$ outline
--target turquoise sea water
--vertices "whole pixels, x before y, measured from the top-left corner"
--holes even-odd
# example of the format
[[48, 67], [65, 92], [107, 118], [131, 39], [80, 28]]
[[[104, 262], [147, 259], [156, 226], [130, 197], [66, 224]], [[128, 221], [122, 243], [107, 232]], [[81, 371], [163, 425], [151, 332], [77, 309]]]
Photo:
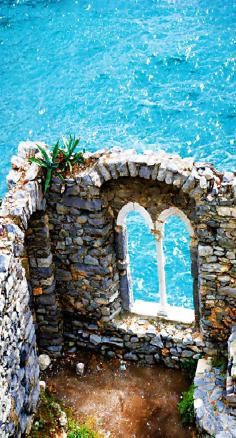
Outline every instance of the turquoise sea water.
[[[193, 285], [191, 273], [191, 265], [189, 247], [189, 234], [183, 222], [178, 217], [172, 216], [166, 221], [164, 229], [164, 244], [165, 266], [167, 301], [169, 305], [181, 306], [189, 308], [193, 308], [193, 296], [192, 289]], [[135, 212], [127, 214], [126, 223], [128, 234], [128, 249], [130, 261], [130, 268], [134, 295], [134, 299], [144, 299], [148, 301], [155, 301], [160, 302], [159, 288], [157, 271], [158, 267], [157, 250], [154, 236], [150, 233], [149, 228], [140, 214]]]
[[[5, 192], [5, 176], [9, 168], [10, 159], [20, 140], [32, 139], [54, 143], [61, 134], [75, 133], [82, 137], [82, 145], [90, 150], [119, 145], [124, 148], [131, 147], [141, 151], [147, 148], [155, 150], [163, 149], [168, 152], [212, 162], [217, 168], [231, 170], [236, 168], [235, 136], [236, 116], [235, 92], [236, 24], [236, 0], [206, 0], [53, 0], [0, 0], [0, 153], [0, 196]], [[177, 235], [167, 246], [169, 252], [167, 258], [174, 263], [174, 253], [177, 243]], [[170, 288], [173, 297], [178, 296], [175, 287], [180, 287], [180, 281], [176, 274]], [[152, 290], [144, 285], [139, 292], [150, 296]], [[149, 265], [142, 261], [147, 272], [144, 279], [148, 279]], [[189, 274], [185, 274], [181, 281], [188, 284]], [[137, 223], [139, 239], [143, 231]], [[177, 233], [178, 227], [172, 224], [173, 233]], [[173, 266], [169, 270], [175, 272]]]

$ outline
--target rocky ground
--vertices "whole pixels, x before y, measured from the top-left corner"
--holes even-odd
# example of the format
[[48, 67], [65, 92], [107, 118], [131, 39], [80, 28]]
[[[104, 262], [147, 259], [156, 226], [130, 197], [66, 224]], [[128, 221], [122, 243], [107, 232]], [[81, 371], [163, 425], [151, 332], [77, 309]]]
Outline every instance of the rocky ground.
[[[150, 367], [144, 367], [129, 363], [116, 360], [106, 360], [99, 356], [87, 353], [81, 353], [77, 355], [72, 355], [60, 362], [55, 362], [42, 374], [42, 378], [46, 380], [47, 388], [58, 400], [65, 409], [69, 410], [78, 424], [83, 424], [89, 421], [93, 423], [95, 429], [105, 437], [120, 438], [191, 438], [196, 436], [195, 429], [181, 426], [177, 405], [182, 391], [188, 389], [190, 383], [187, 377], [179, 371], [157, 365]], [[81, 366], [75, 368], [78, 362], [85, 364], [84, 373], [81, 377]]]

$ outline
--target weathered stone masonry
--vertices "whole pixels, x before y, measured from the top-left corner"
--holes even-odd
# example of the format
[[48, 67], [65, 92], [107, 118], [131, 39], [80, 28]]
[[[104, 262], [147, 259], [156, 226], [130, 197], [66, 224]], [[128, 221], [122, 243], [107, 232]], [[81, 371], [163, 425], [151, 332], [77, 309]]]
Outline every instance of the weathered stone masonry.
[[[148, 211], [154, 223], [161, 212], [170, 207], [177, 207], [183, 211], [190, 220], [195, 233], [191, 249], [194, 280], [194, 289], [197, 320], [200, 320], [200, 333], [205, 344], [215, 348], [225, 348], [232, 324], [235, 319], [235, 288], [236, 280], [235, 237], [236, 213], [234, 188], [235, 179], [233, 174], [220, 174], [204, 163], [195, 164], [192, 160], [160, 154], [152, 154], [136, 155], [134, 151], [108, 153], [95, 157], [95, 164], [84, 170], [74, 178], [67, 180], [65, 191], [61, 192], [61, 182], [54, 181], [48, 198], [47, 209], [49, 217], [52, 249], [55, 259], [57, 288], [59, 292], [64, 318], [64, 338], [72, 348], [78, 345], [99, 345], [105, 347], [108, 342], [90, 342], [89, 321], [93, 325], [99, 323], [98, 333], [104, 333], [107, 341], [106, 330], [111, 334], [116, 335], [117, 323], [113, 320], [122, 310], [123, 283], [127, 283], [126, 278], [127, 268], [119, 252], [123, 249], [117, 245], [119, 230], [116, 226], [117, 215], [122, 207], [128, 202], [137, 202]], [[119, 332], [117, 343], [129, 350]]]
[[[0, 369], [1, 385], [4, 389], [3, 407], [0, 411], [0, 429], [3, 436], [18, 436], [29, 420], [38, 396], [36, 351], [34, 325], [36, 330], [39, 349], [57, 357], [64, 351], [75, 351], [81, 347], [97, 349], [112, 356], [151, 363], [163, 361], [169, 366], [176, 366], [187, 357], [197, 358], [203, 353], [215, 354], [217, 350], [226, 351], [228, 338], [236, 317], [235, 301], [236, 291], [236, 181], [233, 173], [219, 174], [212, 166], [176, 156], [170, 156], [162, 152], [139, 155], [134, 151], [103, 151], [89, 157], [89, 164], [77, 174], [67, 178], [65, 184], [55, 178], [45, 201], [42, 193], [41, 170], [36, 166], [27, 162], [27, 157], [36, 154], [35, 144], [30, 142], [19, 145], [19, 155], [12, 160], [13, 168], [8, 177], [10, 189], [3, 203], [1, 215], [1, 248], [0, 273], [1, 277], [0, 308], [0, 329], [2, 356]], [[133, 314], [126, 310], [132, 309], [132, 295], [129, 289], [128, 267], [125, 246], [125, 227], [116, 224], [120, 210], [129, 202], [136, 203], [145, 209], [153, 226], [152, 231], [158, 242], [161, 237], [158, 219], [168, 208], [178, 208], [190, 221], [193, 232], [191, 239], [192, 270], [194, 282], [195, 324], [189, 325], [168, 321], [168, 317], [144, 318]], [[13, 350], [10, 363], [5, 352], [10, 348]], [[14, 373], [13, 384], [8, 377]], [[33, 327], [32, 313], [35, 319]]]
[[30, 217], [34, 211], [45, 207], [40, 183], [34, 180], [39, 170], [32, 167], [25, 161], [26, 153], [23, 143], [19, 147], [19, 157], [13, 157], [13, 167], [17, 167], [17, 170], [12, 170], [8, 178], [10, 189], [3, 203], [0, 222], [0, 346], [0, 438], [15, 437], [20, 437], [30, 424], [32, 415], [36, 408], [39, 394], [39, 373], [36, 344], [36, 339], [32, 314], [32, 305], [27, 280], [29, 279], [28, 258], [25, 247], [25, 231]]

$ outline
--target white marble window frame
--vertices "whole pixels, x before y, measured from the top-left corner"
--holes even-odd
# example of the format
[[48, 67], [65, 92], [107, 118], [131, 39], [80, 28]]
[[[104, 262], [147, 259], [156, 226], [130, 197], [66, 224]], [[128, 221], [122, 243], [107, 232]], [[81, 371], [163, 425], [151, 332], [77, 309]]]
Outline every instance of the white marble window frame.
[[153, 221], [146, 209], [136, 202], [129, 202], [120, 209], [117, 219], [117, 225], [126, 230], [126, 217], [129, 212], [138, 212], [143, 217], [151, 232], [155, 237], [156, 241], [158, 274], [160, 297], [160, 303], [150, 302], [142, 300], [133, 300], [132, 284], [129, 261], [128, 249], [126, 247], [127, 259], [127, 276], [128, 278], [130, 298], [129, 297], [130, 306], [129, 310], [133, 313], [150, 316], [160, 316], [172, 321], [180, 321], [186, 323], [190, 323], [194, 321], [194, 311], [183, 307], [173, 306], [168, 305], [167, 300], [166, 282], [165, 273], [165, 259], [163, 247], [164, 231], [165, 222], [169, 217], [176, 216], [182, 220], [186, 227], [190, 235], [190, 239], [194, 239], [194, 230], [188, 217], [178, 207], [171, 207], [161, 212], [155, 223]]
[[146, 209], [136, 202], [129, 202], [123, 206], [119, 212], [117, 219], [117, 225], [120, 226], [126, 226], [126, 222], [125, 222], [127, 214], [130, 212], [137, 212], [141, 214], [145, 220], [151, 231], [154, 227], [154, 224], [149, 213], [148, 213]]

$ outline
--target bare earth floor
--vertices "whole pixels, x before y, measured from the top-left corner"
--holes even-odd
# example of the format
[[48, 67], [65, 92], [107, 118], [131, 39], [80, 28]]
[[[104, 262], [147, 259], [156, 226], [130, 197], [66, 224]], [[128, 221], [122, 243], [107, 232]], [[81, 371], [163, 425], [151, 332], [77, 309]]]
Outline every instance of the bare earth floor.
[[[46, 378], [48, 387], [65, 406], [71, 409], [76, 420], [83, 423], [89, 418], [95, 421], [98, 431], [106, 432], [106, 436], [113, 438], [190, 438], [196, 436], [192, 429], [182, 427], [177, 410], [177, 405], [181, 392], [188, 388], [189, 382], [181, 372], [161, 366], [143, 367], [128, 363], [126, 371], [120, 371], [120, 362], [116, 360], [105, 360], [95, 355], [81, 353], [77, 356], [73, 355], [54, 366], [52, 370], [48, 372]], [[75, 365], [78, 361], [86, 363], [86, 371], [84, 377], [77, 377], [75, 371]]]

